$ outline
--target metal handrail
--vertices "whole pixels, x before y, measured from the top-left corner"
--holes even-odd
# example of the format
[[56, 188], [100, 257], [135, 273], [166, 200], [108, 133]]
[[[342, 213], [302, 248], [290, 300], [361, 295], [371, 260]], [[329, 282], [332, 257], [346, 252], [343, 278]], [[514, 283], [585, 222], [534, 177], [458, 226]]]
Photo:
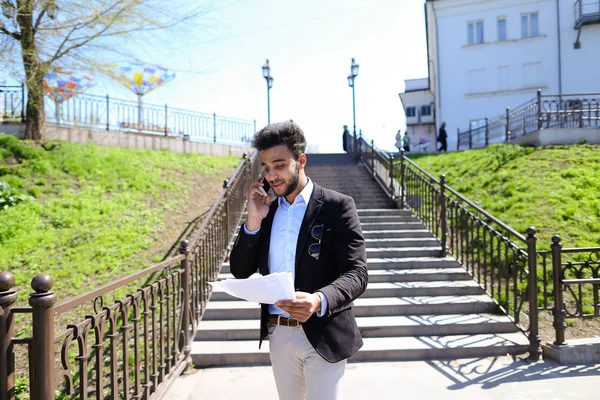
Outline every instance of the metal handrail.
[[462, 201], [493, 222], [520, 240], [524, 243], [526, 243], [526, 239], [524, 235], [521, 234], [508, 225], [497, 218], [485, 210], [475, 203], [468, 199], [462, 195], [457, 191], [451, 187], [446, 185], [446, 190], [447, 190]]
[[72, 309], [77, 306], [93, 300], [105, 294], [127, 285], [148, 275], [163, 271], [164, 269], [182, 261], [186, 257], [182, 255], [178, 255], [162, 262], [117, 280], [93, 290], [74, 297], [56, 305], [54, 309], [55, 315], [59, 315]]
[[[368, 144], [361, 139], [354, 158], [361, 160], [376, 180], [380, 183], [394, 205], [400, 208], [409, 208], [441, 242], [440, 255], [453, 254], [488, 293], [500, 310], [505, 313], [518, 328], [529, 334], [530, 344], [529, 352], [532, 359], [539, 359], [541, 352], [537, 315], [537, 299], [536, 232], [534, 228], [527, 228], [527, 238], [446, 184], [444, 174], [438, 179], [416, 164], [405, 155], [404, 151], [400, 152], [399, 164], [394, 164], [394, 156], [380, 157], [377, 153], [374, 143]], [[529, 326], [523, 326], [521, 317], [523, 305], [526, 298], [529, 303]], [[526, 249], [514, 242], [515, 238], [525, 244]], [[379, 161], [379, 167], [374, 169], [376, 157]]]
[[[508, 225], [497, 218], [488, 212], [472, 201], [468, 199], [450, 186], [446, 184], [445, 189], [463, 202], [474, 209], [479, 213], [486, 217], [488, 220], [493, 222], [526, 244], [526, 239], [524, 235], [521, 234]], [[415, 168], [424, 175], [428, 177], [432, 182], [439, 185], [440, 181], [433, 176], [415, 163], [407, 157], [405, 157], [405, 162]]]
[[404, 160], [410, 165], [426, 176], [434, 183], [439, 184], [440, 182], [439, 180], [412, 161], [411, 159], [405, 156]]
[[[477, 128], [470, 128], [463, 131], [457, 128], [457, 150], [464, 149], [468, 138], [468, 149], [486, 147], [490, 144], [499, 142], [502, 136], [498, 134], [498, 130], [504, 127], [505, 133], [503, 142], [509, 142], [513, 138], [519, 137], [535, 131], [543, 129], [564, 127], [569, 128], [583, 128], [587, 126], [600, 127], [600, 93], [562, 94], [543, 94], [539, 89], [536, 98], [529, 100], [513, 109], [507, 108], [505, 113], [492, 119], [485, 118], [485, 125]], [[588, 106], [580, 108], [574, 108], [569, 105], [571, 101], [579, 101]], [[479, 137], [485, 131], [485, 144]], [[490, 137], [490, 128], [495, 130], [494, 137]]]
[[[211, 219], [216, 213], [219, 206], [226, 194], [226, 189], [222, 189], [217, 199], [213, 204], [199, 228], [192, 236], [190, 240], [190, 247], [194, 248], [198, 243], [205, 230]], [[238, 178], [241, 173], [242, 168], [246, 165], [244, 163], [240, 163], [232, 175], [231, 180], [232, 181], [237, 178]], [[257, 162], [256, 161], [259, 153], [255, 151], [252, 156], [251, 163]]]

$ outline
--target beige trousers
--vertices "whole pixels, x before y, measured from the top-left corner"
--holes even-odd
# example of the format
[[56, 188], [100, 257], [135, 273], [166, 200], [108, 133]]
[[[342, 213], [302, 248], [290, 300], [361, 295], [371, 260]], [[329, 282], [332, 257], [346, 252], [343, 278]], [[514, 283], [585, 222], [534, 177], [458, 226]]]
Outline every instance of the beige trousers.
[[277, 326], [269, 323], [269, 337], [270, 357], [276, 384], [280, 400], [341, 400], [341, 384], [346, 364], [346, 360], [335, 363], [329, 363], [318, 354], [308, 340], [301, 325], [297, 327]]

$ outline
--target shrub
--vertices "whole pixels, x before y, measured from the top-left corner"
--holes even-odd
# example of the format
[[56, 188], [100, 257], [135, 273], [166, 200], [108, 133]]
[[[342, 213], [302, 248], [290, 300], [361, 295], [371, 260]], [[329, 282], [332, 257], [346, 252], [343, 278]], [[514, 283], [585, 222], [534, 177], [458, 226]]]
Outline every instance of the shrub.
[[0, 181], [0, 211], [12, 206], [14, 206], [21, 202], [34, 199], [30, 196], [18, 194], [7, 182]]
[[39, 158], [39, 149], [32, 146], [29, 146], [17, 138], [16, 137], [2, 134], [0, 134], [0, 151], [3, 155], [3, 158], [7, 158], [9, 156], [13, 157], [20, 161], [24, 160], [33, 159]]

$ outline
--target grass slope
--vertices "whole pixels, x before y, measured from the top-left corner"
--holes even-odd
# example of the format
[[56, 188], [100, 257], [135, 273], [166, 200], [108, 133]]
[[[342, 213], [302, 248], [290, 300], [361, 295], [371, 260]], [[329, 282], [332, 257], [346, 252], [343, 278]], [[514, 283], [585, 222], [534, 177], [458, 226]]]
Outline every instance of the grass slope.
[[539, 147], [527, 147], [500, 144], [483, 149], [424, 156], [416, 155], [409, 156], [413, 161], [436, 177], [445, 173], [448, 185], [518, 231], [524, 233], [528, 226], [534, 226], [538, 231], [538, 249], [549, 249], [552, 235], [560, 234], [564, 247], [600, 246], [600, 145], [582, 145]]
[[[0, 211], [0, 269], [12, 272], [16, 278], [21, 300], [30, 292], [29, 283], [32, 277], [41, 272], [49, 273], [54, 279], [56, 291], [64, 298], [84, 291], [148, 266], [160, 256], [147, 252], [158, 244], [163, 254], [172, 243], [160, 243], [173, 216], [193, 203], [192, 194], [218, 192], [222, 179], [230, 175], [240, 160], [236, 157], [218, 157], [193, 154], [177, 154], [165, 151], [130, 150], [57, 142], [47, 143], [42, 147], [22, 142], [10, 136], [0, 135], [0, 181], [7, 182], [18, 195], [28, 195], [33, 198]], [[200, 215], [205, 209], [193, 210], [194, 215]]]

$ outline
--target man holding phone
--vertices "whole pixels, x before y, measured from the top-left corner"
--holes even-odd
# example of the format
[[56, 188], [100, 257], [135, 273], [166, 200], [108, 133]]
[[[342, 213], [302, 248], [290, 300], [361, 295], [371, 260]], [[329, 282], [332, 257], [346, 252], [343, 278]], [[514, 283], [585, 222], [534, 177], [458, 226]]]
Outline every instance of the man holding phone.
[[[296, 291], [294, 300], [282, 300], [270, 305], [261, 305], [261, 326], [259, 347], [265, 337], [269, 339], [270, 355], [279, 397], [283, 400], [332, 400], [341, 398], [341, 383], [347, 359], [363, 345], [352, 309], [352, 302], [365, 291], [368, 280], [365, 245], [356, 208], [352, 198], [320, 186], [306, 176], [304, 168], [307, 162], [305, 137], [299, 126], [291, 121], [269, 125], [254, 135], [253, 145], [259, 152], [264, 172], [252, 185], [248, 197], [248, 215], [232, 250], [230, 260], [231, 272], [238, 280], [247, 278], [258, 270], [262, 274], [290, 271], [293, 275]], [[273, 193], [262, 192], [269, 185]]]

